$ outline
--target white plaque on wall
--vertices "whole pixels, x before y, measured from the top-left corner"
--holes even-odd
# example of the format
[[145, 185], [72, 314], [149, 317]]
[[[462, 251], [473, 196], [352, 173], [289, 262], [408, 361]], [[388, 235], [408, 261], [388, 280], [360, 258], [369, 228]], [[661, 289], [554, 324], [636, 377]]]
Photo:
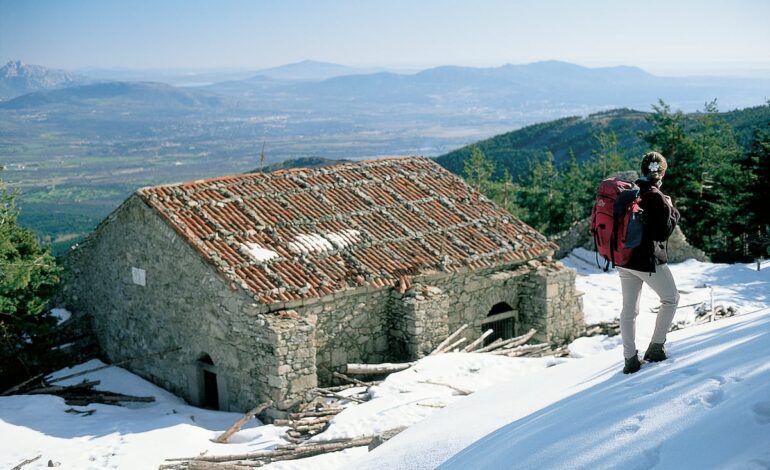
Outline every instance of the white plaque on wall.
[[144, 286], [146, 285], [146, 271], [143, 269], [132, 267], [132, 275], [133, 283], [137, 285]]

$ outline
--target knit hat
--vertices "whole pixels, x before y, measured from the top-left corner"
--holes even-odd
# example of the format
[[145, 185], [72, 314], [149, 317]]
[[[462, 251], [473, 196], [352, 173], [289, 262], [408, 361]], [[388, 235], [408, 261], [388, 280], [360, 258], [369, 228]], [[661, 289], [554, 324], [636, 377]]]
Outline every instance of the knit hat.
[[641, 172], [643, 176], [654, 182], [660, 181], [663, 177], [667, 169], [667, 162], [665, 158], [662, 154], [653, 151], [648, 153], [643, 156], [641, 164]]

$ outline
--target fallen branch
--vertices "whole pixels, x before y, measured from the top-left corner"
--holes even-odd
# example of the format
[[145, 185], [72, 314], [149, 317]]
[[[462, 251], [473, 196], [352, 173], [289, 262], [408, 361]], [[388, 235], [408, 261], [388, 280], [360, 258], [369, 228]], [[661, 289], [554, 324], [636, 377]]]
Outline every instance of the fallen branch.
[[95, 381], [84, 381], [75, 385], [65, 386], [46, 386], [26, 391], [25, 394], [33, 395], [36, 394], [50, 394], [55, 395], [78, 390], [89, 389], [101, 383], [101, 382], [97, 380]]
[[223, 433], [212, 441], [216, 443], [226, 443], [231, 436], [239, 431], [245, 423], [249, 421], [264, 411], [274, 403], [270, 400], [257, 406], [245, 414], [239, 419]]
[[155, 401], [155, 397], [149, 396], [145, 397], [116, 394], [109, 392], [102, 392], [93, 394], [69, 396], [71, 395], [62, 396], [65, 398], [65, 403], [72, 406], [84, 406], [92, 403], [113, 404], [117, 404], [117, 402], [138, 402], [147, 403]]
[[449, 336], [443, 341], [429, 354], [430, 356], [438, 354], [459, 335], [464, 329], [468, 327], [468, 324], [463, 324], [461, 327]]
[[249, 453], [228, 455], [208, 456], [200, 456], [189, 458], [178, 458], [166, 459], [166, 461], [175, 462], [186, 462], [190, 464], [194, 462], [223, 463], [243, 461], [253, 461], [263, 463], [267, 463], [280, 460], [289, 460], [303, 458], [324, 453], [333, 452], [353, 447], [365, 446], [369, 444], [373, 438], [373, 436], [352, 439], [329, 441], [321, 441], [310, 444], [300, 445], [281, 446], [273, 450], [258, 451]]
[[59, 382], [71, 378], [76, 377], [101, 370], [111, 367], [117, 367], [136, 360], [144, 359], [158, 355], [162, 355], [182, 349], [181, 347], [177, 347], [171, 349], [131, 358], [111, 364], [106, 364], [102, 366], [67, 375], [53, 379], [45, 379], [49, 384]]
[[458, 392], [461, 395], [465, 396], [469, 395], [473, 393], [473, 391], [471, 391], [464, 389], [448, 384], [444, 383], [434, 382], [426, 380], [427, 381], [420, 381], [417, 383], [422, 383], [427, 384], [447, 387]]
[[25, 387], [31, 383], [36, 381], [42, 379], [44, 374], [39, 374], [28, 379], [21, 383], [6, 390], [0, 394], [0, 396], [5, 396], [13, 394], [16, 391], [21, 389]]
[[26, 465], [27, 465], [36, 461], [42, 457], [42, 454], [37, 456], [23, 461], [11, 469], [12, 470], [19, 470]]

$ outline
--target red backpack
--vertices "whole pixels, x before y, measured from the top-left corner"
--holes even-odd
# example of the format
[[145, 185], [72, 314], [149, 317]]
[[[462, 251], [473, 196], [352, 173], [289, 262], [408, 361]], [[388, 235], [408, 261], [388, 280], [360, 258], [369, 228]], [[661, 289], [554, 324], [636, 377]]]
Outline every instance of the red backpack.
[[598, 255], [604, 257], [606, 261], [603, 271], [608, 271], [611, 262], [613, 266], [623, 266], [630, 261], [634, 248], [640, 245], [642, 236], [642, 228], [639, 187], [634, 184], [612, 176], [602, 181], [598, 187], [596, 200], [592, 212], [590, 230], [594, 238], [598, 264]]

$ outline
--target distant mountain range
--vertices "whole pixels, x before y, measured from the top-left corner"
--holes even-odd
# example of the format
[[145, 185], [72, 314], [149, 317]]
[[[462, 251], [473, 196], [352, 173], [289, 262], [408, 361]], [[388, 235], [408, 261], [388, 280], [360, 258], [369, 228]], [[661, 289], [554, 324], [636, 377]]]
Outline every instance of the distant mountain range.
[[255, 75], [280, 80], [314, 81], [318, 81], [341, 76], [352, 75], [360, 75], [378, 72], [384, 70], [381, 68], [356, 68], [338, 64], [308, 60], [258, 71]]
[[48, 68], [42, 66], [26, 64], [19, 61], [11, 61], [0, 68], [0, 100], [38, 91], [81, 85], [88, 82], [87, 78], [67, 71]]
[[[387, 72], [368, 73], [364, 70], [331, 63], [304, 61], [297, 63], [263, 70], [246, 79], [226, 81], [199, 87], [184, 87], [184, 91], [198, 90], [237, 98], [239, 107], [283, 111], [300, 109], [327, 113], [364, 111], [397, 107], [408, 114], [447, 116], [487, 115], [499, 120], [525, 113], [535, 113], [556, 109], [572, 114], [621, 107], [646, 108], [661, 97], [677, 108], [692, 112], [716, 97], [722, 107], [738, 108], [762, 103], [770, 90], [770, 79], [749, 79], [706, 77], [657, 77], [638, 68], [629, 66], [591, 68], [555, 61], [485, 68], [442, 66], [411, 74]], [[0, 95], [7, 99], [21, 94], [88, 84], [87, 78], [62, 71], [11, 62], [0, 70]], [[47, 95], [46, 99], [25, 99], [25, 103], [49, 104], [58, 95]], [[150, 87], [147, 98], [132, 92], [131, 99], [152, 100], [155, 89]], [[79, 96], [86, 100], [88, 88], [84, 88]], [[64, 94], [63, 98], [72, 103], [73, 96]], [[97, 96], [103, 89], [95, 86], [94, 92]], [[544, 117], [555, 117], [547, 112]]]
[[0, 109], [36, 109], [66, 106], [77, 107], [95, 107], [102, 108], [111, 107], [132, 108], [142, 105], [158, 111], [186, 108], [216, 107], [222, 105], [225, 100], [219, 96], [200, 90], [174, 87], [163, 83], [143, 82], [100, 82], [91, 84], [74, 86], [30, 93], [0, 103]]

